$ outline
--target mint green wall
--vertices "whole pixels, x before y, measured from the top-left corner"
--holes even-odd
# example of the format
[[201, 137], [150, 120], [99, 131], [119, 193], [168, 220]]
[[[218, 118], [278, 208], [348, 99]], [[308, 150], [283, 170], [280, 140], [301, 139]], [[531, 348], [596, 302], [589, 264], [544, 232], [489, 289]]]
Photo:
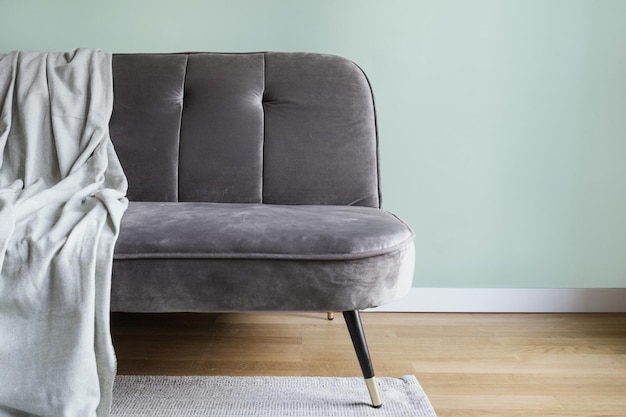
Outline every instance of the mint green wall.
[[413, 224], [417, 234], [417, 265], [415, 287], [626, 287], [626, 23], [626, 1], [596, 0], [495, 0], [491, 1], [401, 0], [195, 0], [89, 0], [64, 1], [0, 0], [0, 52], [21, 49], [67, 50], [76, 47], [97, 47], [113, 52], [240, 51], [274, 50], [326, 52], [345, 56], [359, 63], [371, 78], [378, 104], [385, 206]]

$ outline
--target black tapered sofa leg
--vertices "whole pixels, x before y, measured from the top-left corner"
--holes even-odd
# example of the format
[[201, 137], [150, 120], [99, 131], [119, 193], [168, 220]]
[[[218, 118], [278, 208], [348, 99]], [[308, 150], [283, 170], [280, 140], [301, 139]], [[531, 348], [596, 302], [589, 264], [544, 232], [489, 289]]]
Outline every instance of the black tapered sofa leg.
[[349, 331], [352, 341], [363, 375], [365, 379], [372, 403], [373, 407], [380, 408], [382, 404], [372, 364], [364, 332], [361, 321], [359, 310], [353, 310], [351, 311], [344, 311], [343, 315]]

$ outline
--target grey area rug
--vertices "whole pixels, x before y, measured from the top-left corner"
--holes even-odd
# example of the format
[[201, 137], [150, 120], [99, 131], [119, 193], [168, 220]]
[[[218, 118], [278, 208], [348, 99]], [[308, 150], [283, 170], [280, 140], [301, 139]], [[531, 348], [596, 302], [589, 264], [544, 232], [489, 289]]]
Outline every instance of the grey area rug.
[[378, 378], [383, 405], [380, 409], [374, 409], [368, 404], [369, 398], [364, 380], [359, 378], [305, 377], [237, 377], [215, 376], [202, 377], [130, 376], [118, 376], [114, 384], [112, 417], [257, 417], [352, 417], [437, 417], [429, 401], [414, 375], [400, 378]]

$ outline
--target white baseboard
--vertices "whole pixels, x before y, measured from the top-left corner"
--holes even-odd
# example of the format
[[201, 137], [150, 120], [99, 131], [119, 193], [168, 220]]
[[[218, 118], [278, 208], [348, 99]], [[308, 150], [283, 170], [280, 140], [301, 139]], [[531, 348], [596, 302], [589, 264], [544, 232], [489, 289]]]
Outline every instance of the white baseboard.
[[395, 312], [461, 312], [476, 313], [480, 312], [493, 313], [549, 313], [626, 312], [626, 288], [593, 288], [571, 289], [520, 289], [482, 288], [412, 288], [406, 296], [398, 300], [368, 311]]

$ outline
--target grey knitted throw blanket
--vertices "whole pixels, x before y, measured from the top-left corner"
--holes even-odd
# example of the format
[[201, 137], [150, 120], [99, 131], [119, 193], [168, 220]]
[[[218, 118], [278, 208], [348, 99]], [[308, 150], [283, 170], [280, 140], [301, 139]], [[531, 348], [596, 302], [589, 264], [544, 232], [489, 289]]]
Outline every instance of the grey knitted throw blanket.
[[108, 126], [113, 101], [111, 55], [100, 51], [79, 49], [66, 53], [17, 52], [0, 55], [0, 416], [31, 416], [84, 417], [109, 415], [115, 368], [115, 358], [109, 330], [110, 281], [113, 250], [123, 212], [126, 208], [126, 180], [108, 135]]

